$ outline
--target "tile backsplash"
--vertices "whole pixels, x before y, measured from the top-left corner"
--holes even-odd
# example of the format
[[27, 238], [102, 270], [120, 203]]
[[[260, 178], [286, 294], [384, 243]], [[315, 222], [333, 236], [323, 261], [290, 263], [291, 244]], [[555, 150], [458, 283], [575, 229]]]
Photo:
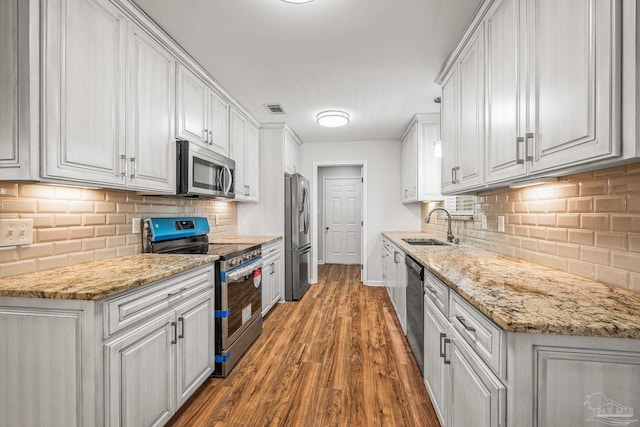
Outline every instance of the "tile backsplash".
[[[34, 225], [34, 244], [25, 246], [0, 248], [0, 277], [4, 277], [122, 256], [141, 252], [141, 234], [132, 234], [132, 219], [153, 216], [204, 216], [209, 218], [212, 231], [211, 236], [222, 237], [237, 235], [237, 203], [233, 202], [140, 195], [132, 192], [90, 189], [49, 185], [0, 182], [0, 218], [32, 218]], [[218, 213], [219, 224], [214, 226], [214, 218]]]
[[[469, 243], [489, 250], [562, 270], [607, 284], [640, 291], [640, 162], [628, 165], [559, 178], [557, 183], [519, 189], [502, 189], [480, 193], [475, 198], [473, 221], [453, 221], [453, 233], [464, 243]], [[422, 204], [422, 231], [446, 232], [446, 215], [438, 215], [437, 221], [426, 224], [424, 220], [431, 209], [441, 206], [441, 201]], [[498, 216], [505, 216], [505, 232], [498, 232]], [[482, 215], [487, 216], [487, 229], [482, 229]]]

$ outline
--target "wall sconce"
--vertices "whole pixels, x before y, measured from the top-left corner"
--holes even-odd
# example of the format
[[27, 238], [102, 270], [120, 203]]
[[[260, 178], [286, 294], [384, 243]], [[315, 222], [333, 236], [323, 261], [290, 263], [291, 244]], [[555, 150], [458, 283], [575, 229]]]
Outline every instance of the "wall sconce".
[[435, 141], [434, 142], [434, 156], [437, 158], [442, 158], [442, 142], [441, 140], [437, 140]]

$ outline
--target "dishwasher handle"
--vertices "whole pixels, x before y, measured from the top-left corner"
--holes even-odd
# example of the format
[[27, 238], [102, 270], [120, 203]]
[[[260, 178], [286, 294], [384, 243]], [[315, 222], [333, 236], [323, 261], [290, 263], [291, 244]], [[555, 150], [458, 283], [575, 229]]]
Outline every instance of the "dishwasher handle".
[[407, 255], [405, 258], [405, 263], [410, 270], [414, 270], [412, 271], [419, 276], [421, 280], [422, 281], [424, 277], [423, 272], [424, 267], [415, 260], [409, 256]]

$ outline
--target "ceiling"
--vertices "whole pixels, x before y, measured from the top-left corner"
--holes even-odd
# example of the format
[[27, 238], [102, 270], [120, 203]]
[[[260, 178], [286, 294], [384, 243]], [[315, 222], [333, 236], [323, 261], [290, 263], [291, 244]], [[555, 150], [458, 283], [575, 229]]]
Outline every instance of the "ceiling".
[[[287, 122], [305, 143], [343, 141], [398, 140], [414, 113], [439, 112], [439, 106], [432, 100], [441, 93], [439, 87], [433, 82], [444, 61], [459, 39], [480, 0], [317, 0], [304, 4], [292, 4], [276, 0], [133, 0], [184, 48], [229, 92], [260, 122]], [[341, 109], [351, 114], [351, 123], [341, 128], [323, 128], [316, 124], [315, 115], [325, 109]], [[268, 103], [281, 103], [287, 115], [271, 115], [264, 106]]]

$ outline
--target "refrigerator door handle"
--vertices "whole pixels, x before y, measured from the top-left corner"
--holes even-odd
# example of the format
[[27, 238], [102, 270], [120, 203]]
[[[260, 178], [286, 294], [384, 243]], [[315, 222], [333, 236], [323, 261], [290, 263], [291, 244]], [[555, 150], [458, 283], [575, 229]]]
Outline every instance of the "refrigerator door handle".
[[301, 256], [302, 255], [309, 253], [311, 249], [311, 244], [309, 244], [299, 249], [298, 252]]

